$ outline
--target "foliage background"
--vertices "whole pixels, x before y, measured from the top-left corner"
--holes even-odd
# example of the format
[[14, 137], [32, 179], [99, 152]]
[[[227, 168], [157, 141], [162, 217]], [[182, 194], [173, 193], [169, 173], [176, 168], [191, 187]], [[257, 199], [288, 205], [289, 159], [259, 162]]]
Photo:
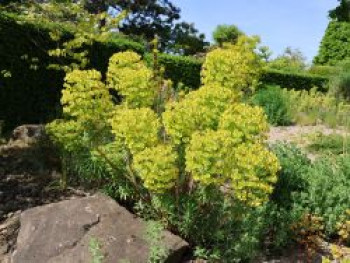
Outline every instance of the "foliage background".
[[314, 59], [314, 64], [329, 65], [336, 65], [340, 61], [350, 58], [350, 22], [345, 22], [331, 21], [328, 26], [320, 46], [319, 53]]
[[[23, 22], [16, 22], [18, 17], [4, 13], [0, 13], [0, 37], [6, 41], [0, 41], [0, 73], [0, 120], [5, 120], [4, 129], [8, 130], [22, 123], [41, 123], [49, 121], [60, 115], [61, 111], [59, 100], [63, 83], [64, 72], [46, 69], [50, 64], [55, 63], [65, 64], [65, 61], [57, 61], [57, 58], [51, 57], [46, 53], [58, 45], [49, 37], [49, 32], [59, 25], [55, 24], [47, 24]], [[175, 85], [182, 86], [192, 89], [197, 89], [200, 85], [200, 71], [202, 60], [191, 57], [160, 54], [158, 63], [164, 70], [164, 76], [172, 80]], [[128, 50], [135, 51], [141, 55], [152, 65], [152, 55], [148, 54], [149, 47], [121, 36], [115, 36], [108, 41], [101, 43], [95, 43], [89, 48], [90, 64], [87, 68], [96, 68], [104, 75], [106, 71], [109, 57], [116, 52]], [[260, 81], [267, 84], [275, 84], [290, 89], [310, 89], [314, 86], [325, 87], [328, 81], [328, 77], [322, 77], [314, 74], [286, 73], [282, 71], [266, 70], [262, 75]], [[68, 30], [66, 38], [70, 37]]]

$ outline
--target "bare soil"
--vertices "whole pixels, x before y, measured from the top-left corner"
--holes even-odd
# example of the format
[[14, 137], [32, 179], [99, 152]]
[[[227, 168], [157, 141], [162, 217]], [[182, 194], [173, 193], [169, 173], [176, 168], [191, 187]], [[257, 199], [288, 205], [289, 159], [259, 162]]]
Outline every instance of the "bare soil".
[[15, 249], [16, 242], [19, 226], [20, 228], [19, 220], [20, 212], [29, 208], [59, 201], [77, 196], [87, 195], [85, 193], [74, 189], [60, 189], [57, 183], [60, 177], [59, 171], [59, 163], [56, 158], [52, 148], [34, 143], [27, 143], [23, 141], [15, 141], [7, 144], [0, 145], [0, 262], [7, 262], [7, 255]]

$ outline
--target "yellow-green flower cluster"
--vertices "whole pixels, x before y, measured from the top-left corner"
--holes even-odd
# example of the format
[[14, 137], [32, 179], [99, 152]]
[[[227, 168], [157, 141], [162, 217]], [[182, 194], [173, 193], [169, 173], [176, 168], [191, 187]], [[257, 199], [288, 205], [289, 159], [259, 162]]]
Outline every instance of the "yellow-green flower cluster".
[[153, 76], [152, 72], [141, 59], [140, 55], [134, 52], [129, 51], [125, 52], [117, 53], [110, 58], [107, 76], [107, 80], [109, 87], [117, 90], [124, 98], [124, 103], [129, 107], [148, 107], [153, 105], [156, 95], [156, 86], [152, 80]]
[[237, 145], [232, 151], [233, 157], [232, 168], [230, 176], [230, 182], [232, 189], [232, 191], [238, 199], [252, 206], [258, 206], [268, 200], [268, 196], [272, 193], [273, 187], [277, 180], [277, 173], [280, 168], [278, 160], [276, 156], [259, 143], [250, 143], [248, 142]]
[[279, 164], [275, 155], [270, 152], [260, 143], [247, 141], [244, 133], [238, 129], [234, 130], [222, 130], [220, 129], [216, 131], [210, 130], [203, 132], [197, 132], [193, 134], [189, 145], [186, 150], [186, 170], [193, 175], [193, 179], [205, 185], [213, 184], [230, 186], [231, 194], [236, 198], [252, 206], [257, 206], [264, 202], [272, 192], [273, 186], [277, 180], [277, 173], [279, 169]]
[[98, 71], [92, 70], [74, 70], [66, 75], [64, 87], [62, 94], [61, 102], [63, 106], [63, 111], [68, 119], [62, 120], [57, 120], [47, 125], [47, 129], [54, 139], [62, 145], [65, 150], [69, 151], [73, 151], [80, 147], [86, 143], [90, 145], [95, 143], [99, 140], [99, 136], [108, 130], [108, 119], [114, 107], [108, 90], [101, 80], [101, 75]]
[[264, 202], [272, 192], [273, 186], [277, 180], [277, 173], [279, 169], [279, 164], [276, 156], [267, 150], [263, 143], [268, 127], [266, 116], [260, 107], [254, 107], [240, 103], [235, 103], [228, 107], [220, 116], [219, 124], [217, 130], [207, 130], [200, 132], [194, 132], [191, 138], [189, 145], [186, 149], [186, 169], [193, 177], [193, 179], [205, 185], [212, 184], [230, 186], [231, 194], [236, 198], [252, 206], [257, 206]]
[[230, 106], [222, 115], [220, 119], [219, 128], [225, 130], [234, 131], [238, 130], [244, 134], [245, 140], [256, 141], [261, 141], [266, 139], [266, 133], [268, 132], [269, 128], [266, 115], [261, 107], [255, 106], [250, 106], [242, 103], [238, 103]]
[[56, 120], [50, 123], [45, 126], [46, 131], [55, 142], [62, 146], [65, 150], [70, 152], [79, 149], [81, 146], [81, 138], [84, 132], [84, 130], [80, 122], [73, 120]]
[[148, 108], [142, 108], [132, 109], [121, 106], [114, 112], [114, 116], [110, 120], [112, 128], [112, 133], [115, 134], [116, 138], [123, 141], [133, 155], [143, 150], [147, 147], [151, 147], [158, 144], [158, 133], [160, 129], [160, 123], [156, 114], [152, 109]]
[[250, 88], [254, 88], [258, 83], [259, 78], [262, 68], [261, 60], [254, 51], [259, 41], [257, 38], [250, 38], [246, 36], [241, 36], [235, 45], [229, 44], [226, 45], [222, 48], [218, 48], [208, 53], [202, 70], [202, 81], [204, 85], [211, 84], [215, 84], [232, 89], [239, 94], [244, 91]]
[[173, 188], [175, 184], [178, 177], [178, 170], [176, 164], [176, 155], [173, 151], [171, 146], [167, 145], [160, 145], [148, 148], [134, 155], [133, 167], [144, 183], [145, 187], [155, 192], [161, 193], [169, 189]]
[[237, 130], [238, 131], [232, 133], [228, 131], [222, 130], [215, 131], [213, 130], [207, 130], [203, 132], [196, 132], [193, 134], [189, 145], [186, 149], [186, 170], [191, 173], [193, 177], [193, 179], [205, 185], [213, 184], [220, 185], [228, 182], [228, 176], [231, 172], [232, 166], [234, 166], [232, 154], [235, 146], [242, 142], [243, 134]]
[[80, 121], [84, 121], [94, 119], [103, 119], [107, 117], [113, 106], [108, 90], [101, 80], [101, 73], [95, 70], [74, 70], [66, 75], [64, 87], [62, 94], [61, 102], [63, 106], [63, 112], [69, 116], [74, 117]]
[[186, 95], [184, 99], [178, 102], [173, 102], [168, 104], [164, 113], [163, 114], [163, 122], [167, 132], [170, 136], [175, 144], [186, 143], [190, 140], [192, 133], [196, 131], [208, 129], [216, 129], [219, 121], [220, 115], [228, 106], [238, 100], [237, 94], [230, 89], [214, 85], [206, 85], [195, 91], [193, 91]]

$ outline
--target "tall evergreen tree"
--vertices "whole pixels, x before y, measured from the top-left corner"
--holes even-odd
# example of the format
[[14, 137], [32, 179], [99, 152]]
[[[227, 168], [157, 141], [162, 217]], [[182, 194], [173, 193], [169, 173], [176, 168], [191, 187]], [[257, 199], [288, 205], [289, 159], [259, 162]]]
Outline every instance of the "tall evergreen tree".
[[334, 20], [341, 22], [350, 22], [350, 0], [337, 0], [341, 3], [337, 7], [329, 12], [329, 16]]
[[350, 59], [350, 0], [337, 0], [341, 3], [337, 7], [329, 12], [331, 20], [327, 28], [324, 36], [321, 42], [318, 55], [315, 57], [313, 62], [316, 64], [327, 65], [334, 65], [338, 63], [343, 60]]

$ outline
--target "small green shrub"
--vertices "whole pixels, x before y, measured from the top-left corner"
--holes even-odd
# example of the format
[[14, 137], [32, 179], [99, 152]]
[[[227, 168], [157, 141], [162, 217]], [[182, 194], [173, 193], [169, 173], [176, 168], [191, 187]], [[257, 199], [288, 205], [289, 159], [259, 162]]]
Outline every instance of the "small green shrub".
[[289, 101], [288, 105], [293, 121], [299, 124], [304, 125], [314, 125], [322, 123], [328, 125], [333, 126], [337, 124], [344, 125], [345, 114], [342, 113], [347, 111], [347, 106], [340, 102], [330, 93], [325, 93], [321, 92], [315, 87], [308, 91], [304, 90], [291, 90], [283, 89], [283, 93], [288, 100]]
[[292, 120], [288, 105], [287, 104], [289, 103], [288, 99], [285, 95], [280, 87], [276, 86], [269, 86], [259, 89], [252, 99], [253, 104], [260, 106], [263, 108], [267, 116], [268, 120], [271, 125], [278, 126], [282, 126], [291, 124]]
[[268, 256], [270, 255], [275, 256], [280, 253], [284, 251], [286, 248], [294, 243], [294, 234], [291, 228], [292, 225], [299, 220], [300, 214], [296, 213], [292, 210], [280, 206], [271, 201], [265, 207], [263, 218], [263, 229], [261, 237], [262, 238], [263, 250]]
[[[350, 204], [350, 161], [347, 155], [340, 157], [328, 156], [317, 160], [312, 164], [310, 161], [299, 149], [292, 145], [279, 143], [272, 146], [272, 150], [278, 157], [282, 168], [280, 174], [270, 201], [267, 205], [269, 210], [266, 215], [266, 236], [268, 237], [270, 248], [279, 250], [291, 242], [296, 241], [310, 248], [318, 238], [323, 238], [330, 239], [337, 236], [339, 231], [339, 223], [342, 223]], [[319, 226], [314, 226], [317, 220]], [[311, 224], [309, 230], [307, 224]]]
[[350, 146], [348, 140], [349, 139], [344, 136], [339, 134], [333, 134], [325, 135], [321, 133], [319, 133], [311, 137], [311, 144], [308, 145], [308, 149], [314, 152], [319, 153], [329, 153], [337, 155], [341, 154], [345, 154], [349, 152], [350, 148]]
[[339, 91], [348, 101], [350, 98], [350, 73], [348, 72], [343, 72], [339, 77], [338, 83], [337, 83]]
[[350, 161], [348, 156], [340, 157], [335, 157], [330, 156], [321, 158], [312, 164], [305, 175], [305, 179], [307, 182], [307, 187], [303, 190], [294, 194], [293, 198], [294, 200], [294, 210], [299, 211], [305, 214], [311, 214], [322, 218], [324, 224], [326, 237], [330, 237], [337, 234], [337, 223], [341, 222], [342, 217], [345, 215], [346, 211], [350, 206]]
[[343, 98], [347, 100], [348, 102], [350, 99], [350, 60], [345, 60], [337, 65], [336, 69], [337, 69], [335, 73], [332, 75], [330, 83], [330, 90], [334, 96], [338, 97], [339, 98]]
[[313, 65], [308, 69], [308, 73], [320, 76], [324, 76], [329, 77], [333, 75], [336, 71], [336, 67], [332, 66], [322, 65]]
[[305, 179], [305, 175], [307, 172], [311, 163], [307, 156], [297, 147], [295, 145], [284, 143], [278, 143], [271, 146], [272, 151], [276, 154], [281, 166], [281, 170], [279, 172], [279, 176], [273, 193], [270, 199], [279, 206], [281, 207], [290, 209], [293, 204], [293, 194], [296, 192], [300, 192], [305, 190], [307, 186], [307, 183]]
[[104, 256], [101, 251], [101, 245], [98, 239], [91, 237], [89, 243], [89, 251], [91, 254], [92, 258], [91, 263], [102, 263], [104, 258]]
[[165, 262], [165, 261], [168, 256], [170, 251], [169, 250], [162, 241], [163, 241], [163, 234], [164, 228], [162, 224], [158, 222], [152, 221], [148, 221], [147, 223], [145, 237], [144, 237], [146, 241], [149, 245], [149, 249], [150, 249], [147, 263], [161, 263]]

